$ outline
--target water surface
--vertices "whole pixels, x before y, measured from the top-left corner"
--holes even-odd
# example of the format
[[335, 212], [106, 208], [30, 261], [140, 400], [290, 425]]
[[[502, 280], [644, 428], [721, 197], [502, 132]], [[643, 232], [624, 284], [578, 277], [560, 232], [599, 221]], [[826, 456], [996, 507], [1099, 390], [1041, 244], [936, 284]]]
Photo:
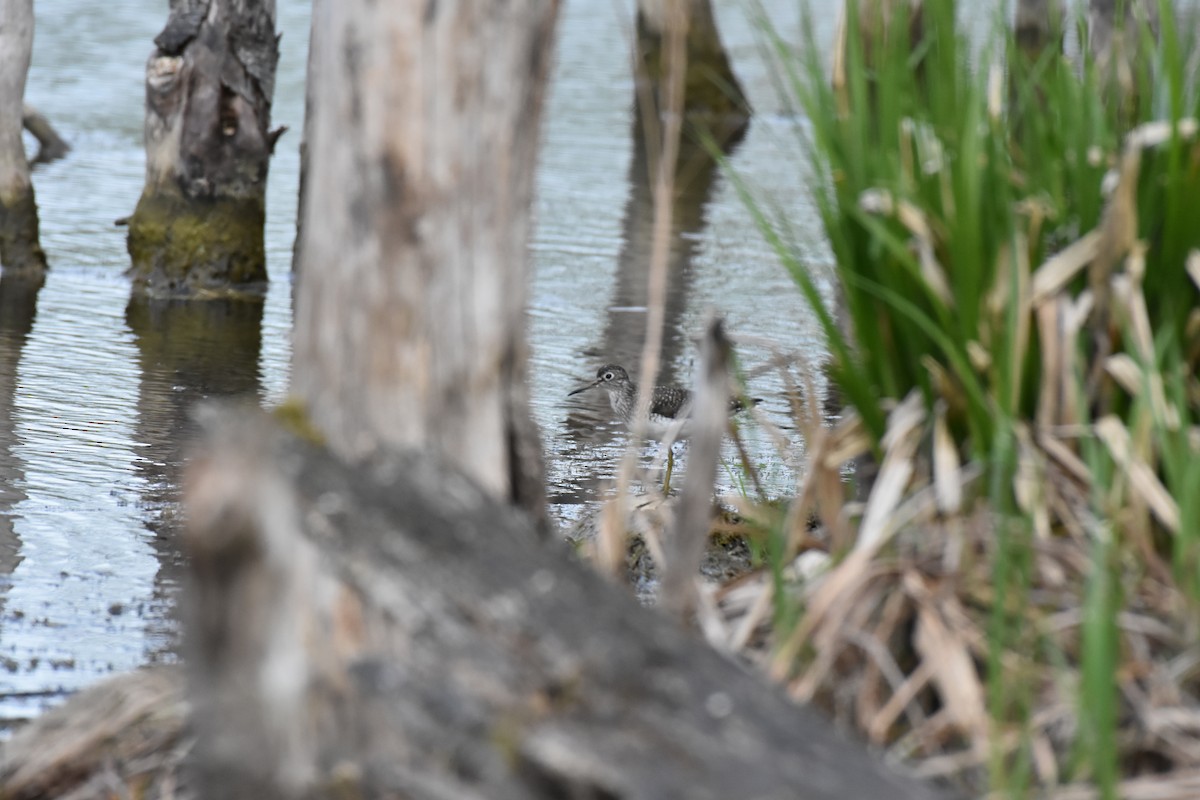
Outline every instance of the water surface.
[[[309, 3], [278, 0], [282, 44], [274, 110], [274, 123], [290, 126], [271, 165], [266, 235], [271, 288], [263, 302], [182, 303], [130, 301], [123, 230], [112, 222], [131, 213], [143, 183], [142, 108], [144, 63], [167, 12], [161, 0], [38, 0], [34, 59], [26, 98], [48, 116], [74, 148], [66, 160], [36, 169], [35, 184], [50, 272], [40, 292], [0, 279], [0, 721], [26, 717], [108, 672], [176, 658], [175, 604], [180, 578], [178, 491], [193, 403], [209, 396], [248, 396], [270, 405], [286, 395], [290, 351], [291, 248], [293, 243]], [[608, 360], [635, 368], [644, 328], [650, 218], [641, 157], [633, 141], [633, 86], [628, 58], [632, 6], [611, 0], [567, 0], [563, 7], [537, 185], [530, 314], [534, 410], [542, 432], [553, 518], [567, 526], [587, 513], [603, 494], [625, 440], [599, 392], [567, 401], [565, 396]], [[721, 173], [708, 167], [694, 176], [677, 209], [662, 379], [687, 382], [693, 370], [695, 336], [711, 308], [724, 315], [733, 334], [768, 339], [819, 360], [822, 347], [815, 322]], [[758, 114], [731, 162], [789, 220], [805, 241], [819, 242], [795, 139], [796, 118], [780, 105], [755, 44], [755, 30], [741, 2], [716, 2], [723, 37]], [[803, 447], [797, 435], [784, 455], [751, 426], [750, 448], [772, 494], [789, 492]], [[786, 406], [778, 380], [765, 374], [749, 386], [771, 419], [786, 428]], [[795, 29], [795, 2], [777, 0], [766, 7], [785, 32]], [[739, 348], [741, 364], [751, 369], [769, 356], [768, 348], [755, 343]], [[825, 253], [813, 247], [812, 269], [826, 269]], [[833, 2], [823, 2], [821, 19], [831, 24]], [[731, 472], [723, 472], [724, 491], [737, 491]]]

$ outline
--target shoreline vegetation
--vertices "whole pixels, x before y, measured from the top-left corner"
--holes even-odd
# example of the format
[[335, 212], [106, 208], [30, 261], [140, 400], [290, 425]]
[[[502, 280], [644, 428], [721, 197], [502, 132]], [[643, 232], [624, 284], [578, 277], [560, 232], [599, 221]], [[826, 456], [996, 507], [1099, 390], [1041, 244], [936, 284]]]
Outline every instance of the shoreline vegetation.
[[[831, 356], [827, 367], [847, 409], [828, 421], [815, 400], [795, 409], [808, 451], [807, 468], [785, 513], [746, 500], [764, 569], [716, 591], [714, 621], [730, 646], [760, 664], [799, 701], [814, 703], [902, 763], [981, 797], [1188, 798], [1200, 795], [1200, 383], [1196, 376], [1200, 347], [1200, 142], [1192, 9], [1136, 3], [1103, 54], [1080, 48], [1065, 56], [1060, 23], [1034, 47], [998, 20], [981, 42], [965, 34], [953, 0], [918, 3], [848, 4], [832, 71], [807, 19], [799, 51], [763, 23], [765, 50], [776, 66], [779, 91], [809, 125], [798, 130], [814, 176], [813, 191], [836, 267], [835, 305], [813, 276], [788, 228], [734, 173], [730, 177], [824, 326]], [[1074, 42], [1089, 42], [1083, 17], [1069, 20]], [[784, 375], [785, 384], [804, 388], [803, 369]], [[849, 467], [858, 465], [859, 487], [841, 480]]]

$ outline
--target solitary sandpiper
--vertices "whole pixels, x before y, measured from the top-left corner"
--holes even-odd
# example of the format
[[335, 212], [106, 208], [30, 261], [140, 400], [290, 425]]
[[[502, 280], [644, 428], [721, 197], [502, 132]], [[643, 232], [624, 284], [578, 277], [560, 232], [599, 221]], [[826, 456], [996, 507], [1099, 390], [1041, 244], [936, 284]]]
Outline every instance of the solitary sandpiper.
[[[676, 437], [681, 439], [688, 438], [689, 416], [691, 408], [691, 393], [687, 388], [656, 386], [651, 393], [650, 404], [644, 427], [645, 434], [650, 438], [661, 440], [674, 428]], [[569, 397], [597, 387], [604, 389], [608, 396], [611, 407], [623, 424], [631, 431], [635, 428], [637, 393], [637, 385], [630, 379], [626, 370], [618, 364], [608, 364], [598, 368], [595, 380], [569, 393]], [[666, 477], [664, 483], [668, 490], [673, 464], [673, 452], [668, 448]], [[735, 397], [730, 403], [730, 414], [743, 409], [746, 403]], [[749, 398], [749, 402], [756, 405], [762, 398]]]

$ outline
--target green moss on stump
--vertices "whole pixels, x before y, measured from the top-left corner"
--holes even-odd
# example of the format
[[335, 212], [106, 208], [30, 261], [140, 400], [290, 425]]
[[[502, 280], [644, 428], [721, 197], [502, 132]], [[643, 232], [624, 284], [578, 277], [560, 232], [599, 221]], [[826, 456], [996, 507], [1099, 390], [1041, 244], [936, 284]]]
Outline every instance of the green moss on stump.
[[34, 190], [30, 185], [26, 191], [22, 191], [9, 203], [0, 197], [0, 263], [6, 275], [15, 276], [38, 277], [44, 275], [47, 265], [45, 255], [39, 244], [39, 225]]
[[326, 443], [324, 436], [312, 421], [306, 406], [300, 399], [294, 396], [290, 396], [274, 409], [273, 414], [283, 427], [296, 436], [312, 444], [324, 447]]
[[135, 290], [154, 296], [184, 296], [223, 295], [263, 291], [267, 280], [263, 235], [265, 212], [263, 199], [187, 198], [177, 192], [161, 189], [155, 192], [144, 191], [130, 222], [127, 244], [131, 259]]

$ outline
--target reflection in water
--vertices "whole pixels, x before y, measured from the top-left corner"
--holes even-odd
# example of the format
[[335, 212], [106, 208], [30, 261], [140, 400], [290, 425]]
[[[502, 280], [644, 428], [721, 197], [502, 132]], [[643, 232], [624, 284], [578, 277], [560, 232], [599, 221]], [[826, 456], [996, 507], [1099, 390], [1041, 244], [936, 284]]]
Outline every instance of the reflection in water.
[[[667, 286], [659, 383], [673, 383], [673, 368], [688, 335], [681, 327], [690, 292], [693, 259], [704, 223], [704, 212], [711, 198], [718, 164], [698, 141], [696, 129], [706, 131], [723, 144], [724, 155], [729, 155], [745, 136], [749, 119], [733, 110], [744, 105], [744, 99], [719, 38], [708, 2], [693, 3], [688, 31], [684, 106], [687, 117], [679, 143], [675, 172], [667, 273]], [[637, 16], [637, 68], [632, 125], [633, 154], [629, 176], [630, 193], [625, 212], [622, 243], [613, 295], [601, 344], [585, 354], [606, 362], [615, 361], [636, 372], [647, 330], [648, 285], [654, 226], [654, 161], [648, 154], [658, 150], [665, 112], [658, 88], [668, 77], [662, 73], [666, 38], [651, 30], [641, 9]], [[716, 117], [717, 106], [725, 109]], [[727, 87], [734, 97], [725, 96]]]
[[135, 440], [143, 446], [135, 468], [146, 484], [142, 499], [146, 522], [160, 564], [155, 583], [156, 600], [168, 602], [173, 614], [182, 571], [182, 557], [177, 536], [181, 527], [178, 517], [180, 486], [184, 455], [195, 429], [192, 410], [196, 402], [211, 398], [245, 396], [258, 400], [261, 387], [259, 364], [262, 334], [263, 303], [262, 299], [229, 299], [198, 301], [150, 299], [135, 295], [126, 308], [126, 322], [135, 335], [141, 370]]
[[[633, 123], [633, 153], [629, 173], [630, 191], [624, 217], [622, 243], [611, 297], [600, 341], [583, 351], [583, 363], [594, 367], [604, 363], [622, 363], [632, 375], [637, 372], [647, 331], [648, 284], [654, 224], [653, 180], [641, 104], [636, 102]], [[690, 332], [684, 326], [693, 274], [692, 265], [700, 240], [697, 235], [704, 227], [704, 214], [712, 193], [718, 166], [708, 151], [686, 135], [680, 142], [667, 262], [667, 282], [658, 385], [680, 383], [674, 369], [685, 349]], [[606, 396], [599, 392], [586, 396], [581, 404], [569, 409], [565, 427], [574, 440], [600, 446], [611, 442], [617, 429], [596, 422], [612, 417]], [[605, 475], [595, 471], [578, 477], [577, 486], [553, 496], [552, 503], [575, 503], [594, 498]], [[741, 130], [726, 142], [726, 155], [741, 141]]]
[[13, 524], [13, 511], [25, 498], [25, 465], [13, 447], [16, 443], [14, 405], [18, 366], [25, 343], [33, 326], [38, 293], [44, 281], [41, 277], [29, 279], [0, 274], [0, 634], [3, 630], [5, 600], [12, 575], [21, 560], [20, 541]]
[[[654, 222], [653, 193], [644, 137], [635, 136], [629, 179], [631, 189], [624, 218], [623, 239], [612, 296], [601, 341], [584, 354], [600, 360], [622, 363], [634, 374], [646, 335], [649, 265]], [[687, 335], [678, 328], [687, 303], [692, 274], [692, 259], [698, 245], [694, 234], [702, 229], [704, 209], [711, 193], [716, 165], [704, 151], [694, 147], [682, 147], [677, 179], [676, 196], [672, 209], [663, 345], [661, 362], [667, 371], [682, 351]], [[669, 371], [661, 377], [671, 377]]]
[[[37, 299], [37, 322], [30, 333], [32, 302], [0, 308], [0, 539], [9, 547], [0, 570], [14, 570], [10, 587], [0, 572], [0, 719], [29, 716], [47, 701], [13, 702], [7, 695], [71, 691], [113, 671], [172, 655], [170, 613], [178, 571], [174, 498], [194, 400], [207, 396], [248, 393], [278, 401], [285, 393], [290, 355], [290, 255], [294, 232], [299, 137], [284, 137], [271, 167], [266, 238], [272, 281], [265, 307], [256, 303], [154, 304], [129, 298], [124, 237], [110, 223], [128, 213], [144, 182], [143, 117], [145, 52], [163, 22], [142, 0], [39, 2], [39, 31], [27, 96], [57, 124], [74, 147], [69, 157], [35, 173], [42, 216], [42, 243], [55, 265]], [[531, 386], [535, 413], [548, 447], [548, 487], [560, 517], [578, 519], [592, 507], [596, 474], [610, 474], [622, 441], [601, 394], [568, 405], [565, 395], [606, 359], [623, 360], [633, 369], [644, 333], [644, 315], [617, 309], [644, 305], [651, 209], [642, 141], [631, 141], [634, 87], [629, 68], [631, 5], [583, 2], [563, 4], [539, 170], [531, 312]], [[821, 345], [793, 288], [760, 240], [729, 184], [703, 158], [680, 172], [664, 365], [685, 374], [689, 341], [707, 305], [717, 305], [737, 332]], [[756, 54], [754, 24], [737, 4], [717, 3], [715, 11], [738, 76], [759, 113], [732, 166], [792, 214], [800, 230], [815, 217], [804, 199], [802, 176], [784, 156], [795, 123], [788, 110], [779, 106]], [[310, 1], [278, 0], [282, 44], [273, 118], [301, 130]], [[763, 0], [770, 14], [794, 31], [795, 2]], [[836, 3], [811, 0], [819, 24], [832, 28]], [[753, 390], [771, 402], [783, 389], [761, 377]], [[785, 463], [778, 485], [792, 485]], [[18, 540], [20, 564], [11, 564]]]

